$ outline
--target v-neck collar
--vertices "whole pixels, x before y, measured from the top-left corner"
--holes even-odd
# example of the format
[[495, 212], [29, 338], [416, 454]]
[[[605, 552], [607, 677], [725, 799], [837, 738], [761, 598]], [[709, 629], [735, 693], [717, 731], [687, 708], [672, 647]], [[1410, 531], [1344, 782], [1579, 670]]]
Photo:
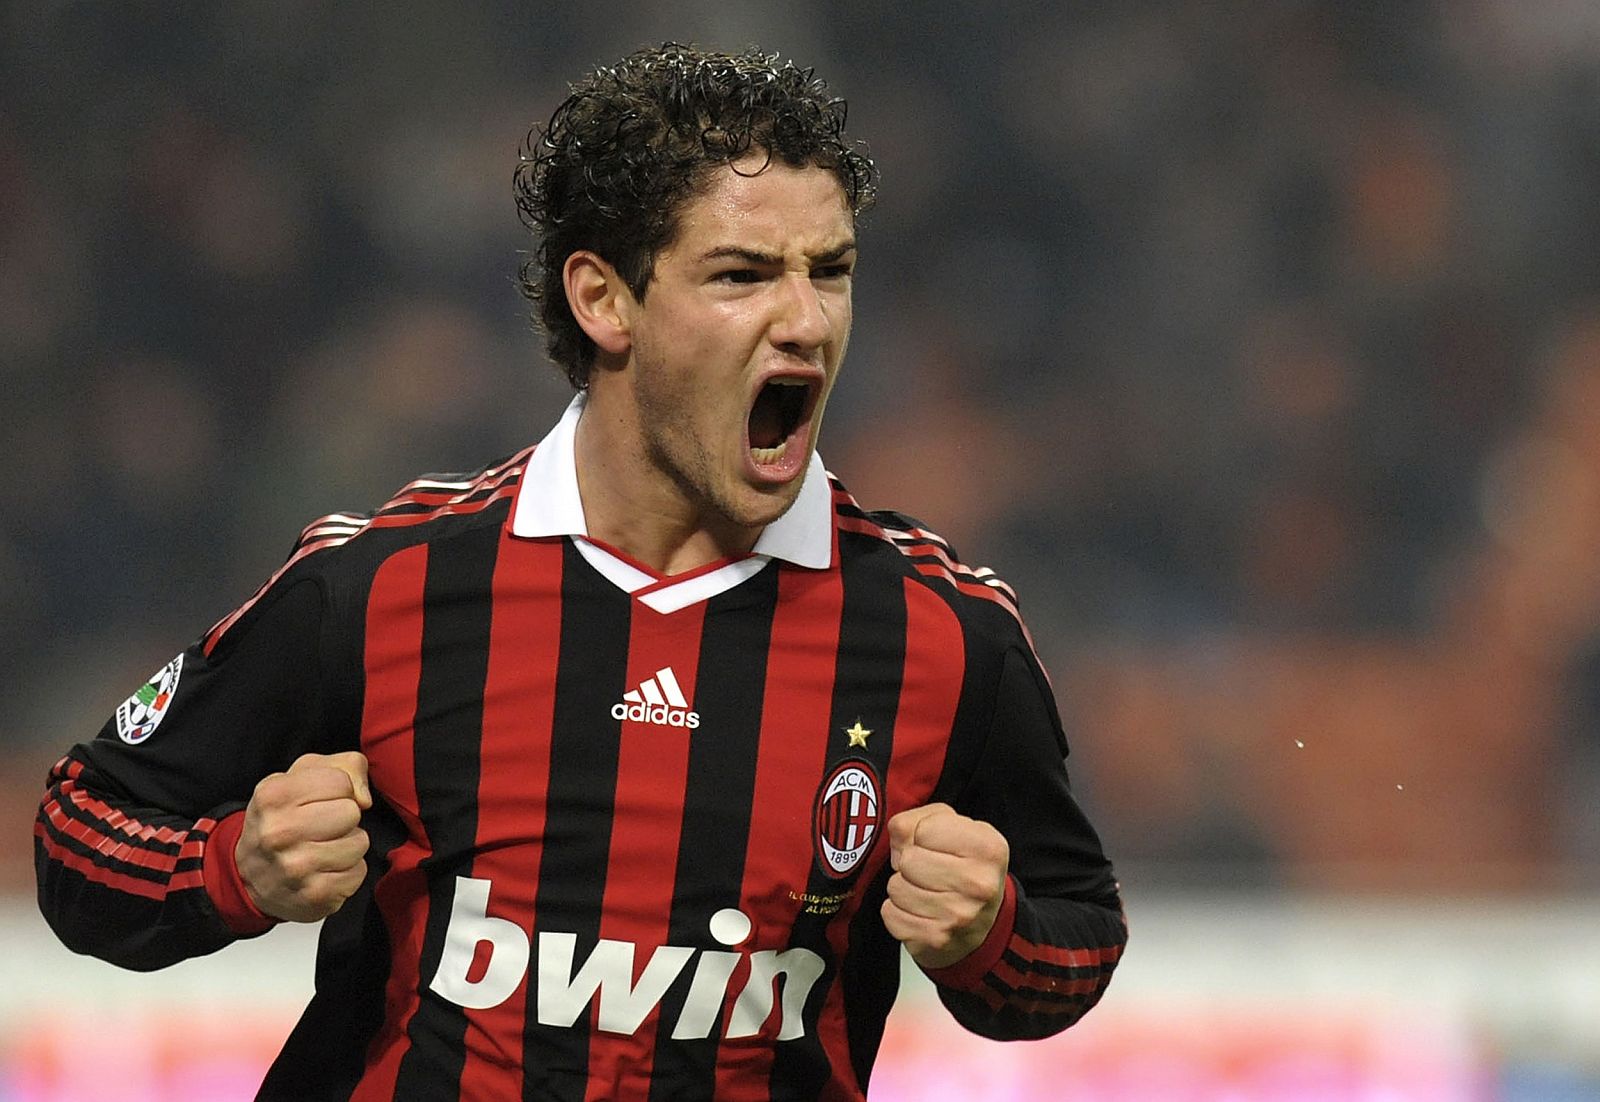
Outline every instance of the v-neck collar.
[[589, 537], [578, 484], [576, 461], [576, 428], [586, 405], [587, 393], [580, 392], [528, 459], [509, 521], [511, 535], [522, 538], [571, 537], [587, 562], [611, 583], [659, 613], [670, 613], [718, 595], [753, 577], [774, 559], [810, 569], [828, 569], [834, 556], [833, 509], [826, 469], [819, 455], [813, 452], [799, 494], [790, 509], [763, 530], [750, 554], [711, 563], [677, 575], [662, 575], [615, 548]]

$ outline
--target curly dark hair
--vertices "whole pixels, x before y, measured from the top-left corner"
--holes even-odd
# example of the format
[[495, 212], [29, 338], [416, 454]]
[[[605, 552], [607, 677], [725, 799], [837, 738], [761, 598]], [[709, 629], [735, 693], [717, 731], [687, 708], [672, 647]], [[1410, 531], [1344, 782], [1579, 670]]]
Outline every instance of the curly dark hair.
[[674, 239], [684, 203], [701, 193], [714, 169], [741, 159], [755, 147], [793, 167], [818, 166], [837, 176], [854, 215], [872, 205], [877, 172], [867, 153], [844, 137], [847, 105], [808, 69], [754, 49], [738, 54], [712, 52], [674, 43], [638, 50], [613, 67], [601, 67], [577, 84], [546, 125], [529, 133], [513, 177], [517, 208], [537, 240], [536, 250], [518, 271], [522, 293], [533, 302], [551, 357], [578, 389], [587, 386], [597, 350], [571, 314], [563, 284], [563, 265], [574, 251], [588, 249], [607, 259], [641, 302], [651, 281], [655, 256]]

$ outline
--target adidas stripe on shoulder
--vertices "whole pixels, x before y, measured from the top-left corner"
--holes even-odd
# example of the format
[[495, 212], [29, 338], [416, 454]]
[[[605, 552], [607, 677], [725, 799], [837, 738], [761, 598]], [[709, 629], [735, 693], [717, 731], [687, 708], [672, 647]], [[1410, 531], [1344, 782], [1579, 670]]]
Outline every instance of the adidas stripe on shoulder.
[[1015, 622], [1035, 661], [1043, 671], [1031, 633], [1021, 616], [1018, 597], [1013, 588], [988, 567], [969, 567], [959, 559], [946, 540], [914, 519], [891, 511], [865, 511], [831, 471], [829, 475], [838, 529], [876, 537], [898, 550], [920, 576], [947, 584], [960, 593], [996, 604], [1007, 611]]
[[302, 531], [287, 559], [248, 600], [209, 629], [202, 638], [203, 653], [211, 654], [224, 635], [262, 599], [294, 565], [319, 552], [338, 547], [371, 530], [418, 525], [444, 516], [472, 514], [513, 495], [533, 448], [529, 447], [502, 461], [459, 479], [446, 476], [425, 476], [411, 481], [371, 514], [339, 512], [316, 519]]
[[837, 521], [840, 529], [874, 536], [892, 545], [910, 560], [920, 574], [948, 582], [960, 591], [999, 603], [1020, 619], [1018, 599], [1014, 590], [988, 567], [972, 568], [961, 562], [943, 537], [923, 527], [913, 519], [897, 513], [883, 511], [867, 512], [830, 473]]

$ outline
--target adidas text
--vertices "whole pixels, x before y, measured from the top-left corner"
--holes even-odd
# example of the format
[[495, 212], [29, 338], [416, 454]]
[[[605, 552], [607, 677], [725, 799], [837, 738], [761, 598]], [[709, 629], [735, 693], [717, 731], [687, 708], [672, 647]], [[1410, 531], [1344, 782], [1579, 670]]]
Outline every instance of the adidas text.
[[665, 705], [652, 706], [642, 703], [627, 704], [619, 702], [611, 709], [611, 714], [615, 719], [694, 729], [700, 726], [700, 717], [698, 713], [679, 708], [670, 708]]

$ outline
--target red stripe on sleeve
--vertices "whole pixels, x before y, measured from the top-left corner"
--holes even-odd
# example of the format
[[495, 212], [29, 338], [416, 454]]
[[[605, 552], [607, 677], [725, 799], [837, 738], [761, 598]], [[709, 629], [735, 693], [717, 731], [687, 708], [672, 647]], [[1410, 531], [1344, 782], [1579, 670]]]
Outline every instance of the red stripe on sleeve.
[[[193, 888], [203, 888], [203, 880], [200, 868], [172, 875], [164, 881], [154, 881], [138, 878], [97, 865], [89, 858], [57, 842], [41, 822], [36, 821], [34, 833], [43, 846], [49, 859], [82, 875], [89, 880], [128, 894], [150, 899], [163, 899], [171, 892]], [[71, 828], [83, 826], [62, 816], [69, 827], [64, 830], [54, 817], [62, 815], [58, 806], [51, 817], [52, 824], [70, 836], [83, 841]]]
[[1051, 1000], [1047, 996], [1087, 995], [1096, 992], [1108, 982], [1109, 972], [1072, 979], [1026, 971], [1017, 968], [1009, 960], [1002, 958], [993, 970], [993, 976], [1017, 993], [1009, 1002], [1016, 1009], [1060, 1009], [1060, 1004]]
[[[69, 815], [57, 800], [51, 799], [44, 807], [45, 816], [56, 832], [82, 844], [121, 865], [148, 870], [159, 875], [171, 875], [177, 864], [179, 855], [142, 850], [110, 834], [98, 831], [89, 823]], [[80, 792], [62, 792], [75, 807], [80, 802], [73, 798], [82, 794]], [[198, 856], [201, 850], [196, 846], [188, 856]], [[63, 785], [64, 791], [70, 785]]]
[[1033, 943], [1018, 936], [1011, 947], [1025, 959], [1071, 968], [1096, 967], [1107, 967], [1116, 963], [1122, 954], [1123, 946], [1076, 948], [1065, 948]]
[[[64, 757], [52, 772], [60, 783], [41, 806], [42, 821], [36, 821], [35, 833], [51, 859], [79, 872], [95, 882], [146, 898], [163, 898], [168, 892], [188, 889], [204, 884], [200, 867], [175, 873], [179, 862], [202, 857], [204, 839], [216, 822], [205, 817], [186, 830], [144, 823], [90, 794], [79, 782], [84, 770], [83, 762]], [[69, 838], [114, 863], [107, 865], [59, 842], [58, 836]], [[135, 869], [151, 871], [163, 879], [156, 880], [129, 874]], [[144, 848], [153, 842], [161, 844], [163, 850]], [[63, 800], [80, 814], [69, 814]], [[176, 853], [166, 850], [176, 845]]]
[[384, 1020], [367, 1051], [367, 1070], [351, 1095], [351, 1102], [377, 1102], [393, 1098], [400, 1063], [409, 1043], [405, 1031], [417, 1004], [420, 982], [418, 974], [427, 916], [428, 893], [419, 864], [432, 850], [419, 816], [414, 765], [414, 731], [421, 667], [424, 586], [429, 553], [425, 543], [399, 551], [379, 567], [369, 592], [364, 654], [365, 688], [360, 746], [369, 760], [369, 774], [374, 795], [387, 801], [405, 822], [409, 837], [389, 854], [389, 868], [375, 885], [373, 896], [388, 929], [394, 963], [386, 988]]
[[[1089, 975], [1078, 977], [1062, 977], [1017, 967], [1003, 955], [993, 970], [993, 976], [1015, 992], [1006, 1002], [1014, 1011], [1065, 1017], [1076, 1020], [1108, 984], [1113, 967], [1121, 955], [1122, 946], [1072, 949], [1037, 944], [1015, 935], [1008, 947], [1009, 952], [1024, 961], [1026, 965], [1042, 962], [1061, 967], [1097, 970]], [[1062, 1002], [1063, 996], [1084, 996], [1081, 1000]]]

